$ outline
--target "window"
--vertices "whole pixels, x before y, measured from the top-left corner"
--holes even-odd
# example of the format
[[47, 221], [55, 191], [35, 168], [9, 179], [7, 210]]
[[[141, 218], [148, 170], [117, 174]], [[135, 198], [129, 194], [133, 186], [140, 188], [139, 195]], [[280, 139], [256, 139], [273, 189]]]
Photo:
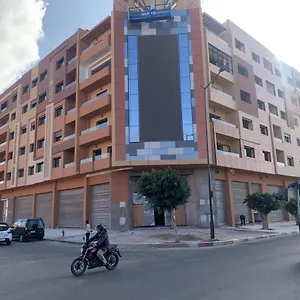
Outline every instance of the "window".
[[40, 81], [42, 81], [46, 79], [47, 75], [47, 70], [45, 71], [44, 72], [40, 74]]
[[260, 128], [261, 134], [268, 136], [268, 128], [266, 126], [262, 125], [260, 125]]
[[43, 171], [44, 167], [44, 163], [42, 161], [40, 164], [39, 162], [36, 166], [36, 172], [38, 173]]
[[62, 81], [57, 84], [56, 85], [55, 92], [57, 93], [61, 92], [64, 88], [64, 82]]
[[297, 138], [297, 145], [300, 146], [300, 138]]
[[59, 132], [55, 132], [54, 135], [54, 142], [57, 142], [61, 140], [62, 138], [62, 131], [57, 131]]
[[249, 93], [242, 90], [240, 90], [240, 96], [241, 100], [250, 104], [251, 104], [251, 97]]
[[272, 162], [271, 161], [271, 153], [267, 151], [263, 151], [264, 159], [266, 161]]
[[281, 74], [280, 69], [279, 71], [276, 67], [275, 70], [275, 72], [276, 76], [277, 76], [281, 78]]
[[29, 166], [28, 169], [28, 175], [30, 176], [34, 174], [34, 166]]
[[106, 117], [105, 119], [104, 119], [97, 121], [96, 125], [99, 129], [100, 128], [104, 127], [108, 125], [108, 121]]
[[15, 102], [17, 99], [17, 94], [18, 93], [14, 94], [12, 98], [12, 102]]
[[24, 177], [24, 169], [22, 168], [23, 169], [19, 169], [18, 172], [18, 177], [20, 178]]
[[37, 148], [39, 149], [44, 147], [44, 143], [45, 141], [43, 137], [42, 139], [38, 140], [38, 143]]
[[272, 63], [266, 59], [264, 57], [263, 60], [264, 68], [268, 70], [273, 74], [273, 70]]
[[269, 112], [274, 115], [278, 116], [278, 108], [270, 103], [269, 104]]
[[14, 132], [10, 132], [9, 136], [9, 140], [13, 140], [14, 138]]
[[28, 105], [26, 105], [22, 107], [22, 114], [23, 114], [27, 113], [28, 109]]
[[29, 90], [29, 85], [28, 84], [24, 86], [23, 89], [23, 94], [27, 93]]
[[9, 152], [8, 155], [8, 160], [11, 160], [13, 157], [13, 152]]
[[44, 114], [43, 116], [39, 117], [39, 126], [45, 124], [45, 122], [46, 118]]
[[25, 125], [21, 127], [21, 135], [25, 134], [27, 131], [27, 126]]
[[107, 152], [111, 158], [112, 154], [112, 146], [108, 146], [110, 147], [107, 147]]
[[238, 72], [245, 77], [249, 78], [248, 77], [248, 72], [247, 68], [246, 68], [243, 66], [239, 64], [238, 65]]
[[11, 179], [11, 172], [7, 173], [7, 181], [10, 181]]
[[33, 131], [35, 130], [35, 122], [32, 122], [30, 126], [30, 130]]
[[277, 92], [279, 97], [283, 99], [284, 99], [284, 94], [282, 90], [278, 89]]
[[232, 57], [210, 44], [209, 45], [209, 62], [215, 65], [220, 68], [222, 67], [226, 67], [226, 71], [232, 74], [233, 74]]
[[290, 134], [288, 134], [284, 133], [284, 138], [285, 142], [290, 143], [291, 143], [291, 138]]
[[97, 157], [101, 156], [102, 152], [102, 149], [97, 149], [93, 151], [93, 156], [95, 160], [95, 157]]
[[25, 151], [25, 146], [21, 146], [23, 147], [20, 147], [20, 152], [19, 150], [20, 156], [25, 154], [26, 150]]
[[294, 158], [292, 157], [287, 157], [287, 162], [288, 166], [294, 166]]
[[245, 46], [242, 42], [235, 38], [235, 47], [241, 51], [245, 53]]
[[217, 143], [217, 150], [227, 152], [231, 152], [231, 150], [229, 145], [226, 145], [221, 143]]
[[91, 71], [91, 75], [93, 75], [99, 72], [105, 68], [111, 65], [111, 60], [109, 60], [105, 62], [96, 67]]
[[261, 78], [255, 75], [255, 80], [256, 84], [262, 87], [263, 87], [263, 82]]
[[96, 97], [103, 96], [108, 94], [108, 91], [106, 90], [104, 91], [103, 91], [99, 93], [97, 93]]
[[29, 149], [30, 154], [31, 153], [34, 152], [34, 143], [31, 143]]
[[57, 157], [53, 159], [53, 168], [57, 168], [61, 166], [61, 157]]
[[37, 105], [37, 100], [35, 99], [36, 100], [32, 100], [30, 104], [30, 109], [32, 109], [36, 107]]
[[210, 113], [209, 115], [210, 119], [210, 121], [214, 120], [212, 119], [221, 120], [221, 117], [218, 116]]
[[55, 117], [58, 117], [62, 115], [63, 106], [60, 106], [56, 108], [55, 111]]
[[57, 61], [56, 64], [56, 70], [57, 70], [63, 67], [64, 65], [64, 57], [63, 57]]
[[276, 96], [275, 90], [275, 86], [271, 83], [268, 81], [266, 81], [266, 83], [267, 91], [271, 94], [275, 96]]
[[32, 88], [36, 87], [38, 82], [38, 78], [34, 78], [36, 79], [32, 80], [32, 86], [31, 84]]
[[254, 148], [246, 146], [244, 146], [244, 152], [246, 157], [255, 158], [255, 153]]
[[250, 130], [253, 130], [253, 125], [252, 120], [246, 119], [247, 118], [242, 118], [243, 128]]
[[46, 92], [42, 94], [39, 96], [39, 103], [41, 103], [45, 101], [47, 96]]
[[281, 117], [281, 119], [286, 120], [286, 113], [284, 111], [280, 111]]
[[7, 101], [1, 104], [1, 110], [2, 112], [7, 110]]
[[11, 114], [11, 121], [15, 120], [16, 118], [16, 112], [15, 112]]
[[288, 84], [292, 85], [293, 87], [293, 81], [291, 77], [287, 77]]
[[297, 105], [298, 105], [297, 100], [294, 96], [291, 96], [291, 100], [292, 104]]
[[297, 118], [294, 118], [294, 125], [298, 127], [299, 126], [299, 122]]
[[259, 110], [260, 109], [264, 111], [265, 111], [265, 103], [262, 101], [258, 99], [257, 100]]
[[259, 55], [255, 54], [257, 53], [252, 52], [252, 58], [255, 62], [260, 63], [260, 59]]

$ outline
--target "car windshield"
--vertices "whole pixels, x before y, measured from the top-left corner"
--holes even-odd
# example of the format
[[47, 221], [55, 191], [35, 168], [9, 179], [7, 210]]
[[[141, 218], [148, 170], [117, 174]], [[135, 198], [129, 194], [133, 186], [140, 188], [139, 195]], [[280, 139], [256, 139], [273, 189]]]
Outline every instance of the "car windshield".
[[4, 224], [0, 224], [0, 232], [3, 231], [7, 231], [8, 230], [8, 226]]
[[12, 227], [25, 227], [26, 225], [27, 219], [19, 219], [13, 223]]

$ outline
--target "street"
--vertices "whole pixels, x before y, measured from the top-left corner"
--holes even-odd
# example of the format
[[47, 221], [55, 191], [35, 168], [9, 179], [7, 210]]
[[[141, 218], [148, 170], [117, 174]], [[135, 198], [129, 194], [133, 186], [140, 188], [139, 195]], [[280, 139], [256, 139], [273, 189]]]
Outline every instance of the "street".
[[0, 299], [15, 300], [38, 298], [44, 300], [59, 300], [64, 299], [81, 300], [88, 297], [92, 299], [159, 300], [166, 299], [179, 300], [209, 300], [262, 299], [266, 300], [299, 299], [300, 257], [300, 240], [299, 236], [294, 236], [234, 246], [208, 249], [156, 249], [128, 251], [123, 251], [119, 267], [114, 271], [110, 272], [103, 269], [88, 271], [80, 278], [73, 277], [69, 270], [73, 258], [78, 255], [80, 249], [79, 245], [46, 242], [48, 241], [26, 243], [22, 244], [15, 242], [10, 246], [0, 245]]

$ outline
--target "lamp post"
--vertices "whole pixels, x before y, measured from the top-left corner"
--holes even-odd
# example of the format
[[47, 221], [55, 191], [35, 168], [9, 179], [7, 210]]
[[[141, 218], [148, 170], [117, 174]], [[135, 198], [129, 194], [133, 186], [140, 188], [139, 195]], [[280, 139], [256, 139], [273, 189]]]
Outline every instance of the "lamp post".
[[208, 111], [206, 97], [206, 91], [209, 86], [213, 83], [222, 72], [226, 70], [226, 68], [225, 67], [221, 67], [218, 73], [207, 85], [203, 87], [204, 93], [205, 114], [206, 128], [206, 140], [207, 160], [208, 179], [209, 195], [210, 216], [210, 236], [211, 240], [215, 240], [215, 228], [214, 224], [213, 205], [213, 193], [211, 183], [211, 174], [210, 161], [209, 140], [208, 141], [209, 133], [209, 127], [208, 129], [209, 124]]

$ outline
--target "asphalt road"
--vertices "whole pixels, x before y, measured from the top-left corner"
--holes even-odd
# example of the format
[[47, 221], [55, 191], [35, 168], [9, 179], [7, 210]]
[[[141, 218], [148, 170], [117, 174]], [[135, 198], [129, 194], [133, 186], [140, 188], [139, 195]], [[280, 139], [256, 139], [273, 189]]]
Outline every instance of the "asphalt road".
[[300, 299], [300, 237], [294, 236], [223, 248], [205, 249], [172, 250], [158, 249], [143, 251], [124, 251], [118, 269], [111, 272], [100, 269], [89, 271], [82, 277], [76, 278], [71, 275], [69, 268], [71, 261], [79, 253], [79, 246], [74, 245], [45, 242], [34, 242], [21, 244], [16, 242], [9, 246], [0, 245], [0, 299], [11, 300], [31, 299], [52, 300], [68, 299], [73, 300], [91, 299], [126, 300], [180, 300], [246, 300], [261, 299], [283, 300]]

